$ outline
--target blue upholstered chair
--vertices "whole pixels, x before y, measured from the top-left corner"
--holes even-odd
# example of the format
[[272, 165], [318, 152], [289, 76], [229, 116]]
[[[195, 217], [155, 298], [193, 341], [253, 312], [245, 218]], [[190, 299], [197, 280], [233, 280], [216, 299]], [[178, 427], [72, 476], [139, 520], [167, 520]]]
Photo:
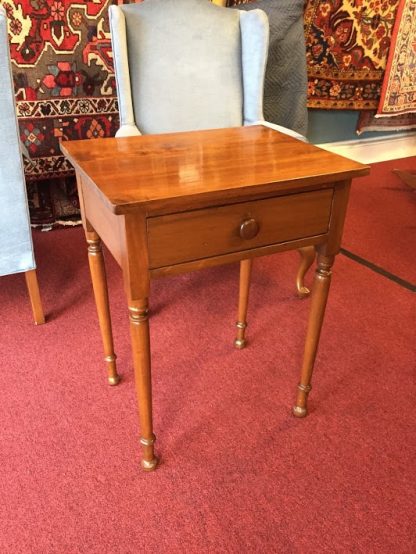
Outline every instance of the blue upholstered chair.
[[36, 324], [44, 323], [44, 317], [40, 299], [32, 241], [22, 160], [15, 108], [14, 90], [11, 72], [6, 13], [0, 5], [0, 276], [21, 272], [25, 274], [28, 289], [34, 317]]
[[[302, 136], [291, 130], [265, 122], [263, 116], [263, 97], [264, 79], [268, 50], [269, 27], [266, 14], [262, 10], [244, 11], [227, 9], [213, 4], [208, 0], [146, 0], [142, 3], [109, 7], [114, 62], [120, 113], [120, 129], [115, 136], [122, 137], [136, 135], [232, 127], [261, 123], [303, 140]], [[246, 304], [251, 268], [251, 260], [245, 260], [241, 262], [240, 301], [236, 347], [244, 347], [244, 336]]]
[[303, 140], [301, 134], [263, 121], [263, 94], [265, 70], [268, 52], [269, 27], [266, 14], [260, 10], [249, 11], [231, 10], [214, 5], [210, 0], [146, 0], [142, 3], [110, 7], [110, 20], [121, 126], [116, 136], [123, 136], [249, 125], [262, 123]]

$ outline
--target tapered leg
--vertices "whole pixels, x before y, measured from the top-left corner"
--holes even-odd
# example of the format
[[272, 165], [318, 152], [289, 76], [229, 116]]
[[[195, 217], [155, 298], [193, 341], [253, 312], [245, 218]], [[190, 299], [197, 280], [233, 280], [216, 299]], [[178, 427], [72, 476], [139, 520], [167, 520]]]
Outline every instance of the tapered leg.
[[156, 438], [153, 433], [152, 410], [151, 360], [150, 349], [148, 303], [147, 298], [140, 301], [129, 301], [129, 307], [130, 327], [133, 355], [136, 389], [138, 402], [141, 433], [141, 441], [143, 456], [141, 462], [142, 468], [146, 471], [152, 471], [157, 467], [158, 461], [154, 453], [154, 445]]
[[28, 291], [33, 314], [34, 320], [36, 325], [45, 324], [45, 319], [42, 306], [39, 289], [36, 271], [35, 269], [25, 272], [25, 278]]
[[247, 315], [249, 294], [252, 265], [252, 260], [250, 259], [240, 261], [239, 299], [238, 310], [238, 319], [236, 323], [237, 331], [237, 336], [234, 342], [235, 348], [241, 349], [245, 347], [246, 343], [245, 334], [245, 330], [247, 326], [247, 322], [246, 319]]
[[305, 417], [307, 414], [307, 398], [311, 388], [311, 380], [325, 311], [331, 279], [331, 269], [334, 259], [333, 255], [329, 257], [318, 255], [318, 262], [313, 285], [311, 307], [309, 317], [303, 362], [300, 381], [298, 388], [296, 403], [292, 410], [295, 417]]
[[113, 386], [118, 384], [120, 380], [116, 366], [116, 356], [114, 352], [112, 329], [105, 266], [101, 243], [100, 239], [96, 233], [87, 231], [86, 233], [88, 246], [88, 256], [94, 295], [96, 304], [105, 355], [104, 359], [107, 365], [107, 377], [109, 385]]
[[315, 259], [315, 246], [306, 246], [308, 247], [299, 248], [298, 251], [301, 257], [301, 262], [298, 271], [296, 281], [297, 293], [300, 298], [304, 298], [310, 295], [310, 291], [304, 284], [304, 279], [307, 272], [313, 263]]

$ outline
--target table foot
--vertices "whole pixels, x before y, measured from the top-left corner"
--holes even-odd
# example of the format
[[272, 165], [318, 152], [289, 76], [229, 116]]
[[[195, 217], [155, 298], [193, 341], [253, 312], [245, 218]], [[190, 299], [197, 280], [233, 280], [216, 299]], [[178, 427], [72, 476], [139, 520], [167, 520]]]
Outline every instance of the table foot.
[[151, 471], [155, 470], [160, 460], [155, 456], [154, 451], [154, 445], [156, 438], [154, 434], [149, 438], [142, 437], [140, 440], [143, 450], [143, 457], [141, 461], [141, 466], [144, 471]]
[[236, 339], [235, 338], [234, 343], [235, 348], [240, 349], [241, 349], [245, 348], [246, 344], [246, 340], [244, 339]]
[[246, 322], [238, 321], [237, 323], [236, 321], [237, 332], [237, 336], [235, 340], [234, 341], [234, 346], [238, 349], [242, 349], [246, 346], [247, 342], [245, 338], [245, 329], [247, 328], [247, 324]]
[[149, 461], [147, 460], [142, 460], [141, 462], [141, 466], [144, 471], [149, 472], [154, 471], [157, 467], [159, 463], [159, 459], [156, 457], [153, 458], [153, 459]]
[[303, 418], [307, 416], [307, 409], [299, 406], [293, 406], [292, 411], [293, 416], [297, 417], [298, 418]]
[[315, 259], [315, 246], [309, 246], [298, 249], [301, 258], [301, 262], [299, 267], [297, 276], [296, 281], [297, 294], [299, 298], [307, 298], [310, 294], [310, 289], [304, 285], [304, 279], [307, 272], [313, 263]]
[[295, 406], [292, 408], [292, 412], [295, 417], [300, 418], [306, 417], [308, 413], [307, 408], [307, 401], [308, 395], [312, 388], [311, 384], [307, 385], [299, 384], [298, 387], [296, 402]]
[[107, 364], [107, 379], [108, 383], [110, 386], [114, 386], [118, 385], [121, 379], [121, 378], [117, 372], [116, 365], [116, 360], [117, 356], [115, 354], [104, 357], [104, 360]]
[[117, 386], [119, 383], [121, 379], [121, 378], [118, 374], [114, 376], [108, 376], [108, 384], [111, 386]]
[[297, 288], [297, 295], [300, 300], [309, 296], [311, 291], [310, 290], [308, 287], [304, 286]]

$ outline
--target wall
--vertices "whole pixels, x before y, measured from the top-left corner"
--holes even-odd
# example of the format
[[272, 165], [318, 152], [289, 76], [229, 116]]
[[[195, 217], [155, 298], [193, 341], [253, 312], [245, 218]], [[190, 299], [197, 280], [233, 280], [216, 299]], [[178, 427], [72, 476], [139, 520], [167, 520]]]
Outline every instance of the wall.
[[365, 132], [358, 136], [355, 131], [359, 115], [359, 111], [351, 110], [326, 110], [308, 109], [308, 139], [315, 144], [354, 140], [361, 140], [372, 137], [384, 137], [390, 135], [394, 136], [397, 132], [389, 131]]

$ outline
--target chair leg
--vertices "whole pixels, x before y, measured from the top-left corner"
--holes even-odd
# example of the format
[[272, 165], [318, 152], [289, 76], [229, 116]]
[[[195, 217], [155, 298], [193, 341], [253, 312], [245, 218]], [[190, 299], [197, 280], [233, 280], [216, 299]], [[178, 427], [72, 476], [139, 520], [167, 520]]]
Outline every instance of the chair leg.
[[28, 291], [33, 314], [35, 325], [45, 324], [45, 319], [42, 306], [40, 295], [39, 288], [36, 271], [35, 269], [25, 272], [25, 278]]
[[315, 255], [316, 255], [314, 246], [306, 246], [308, 247], [299, 248], [298, 251], [301, 257], [301, 262], [298, 271], [296, 281], [297, 295], [298, 293], [299, 298], [304, 298], [310, 295], [310, 291], [304, 284], [304, 278], [308, 270], [309, 270], [315, 259]]
[[239, 349], [244, 348], [246, 344], [245, 331], [247, 324], [246, 318], [247, 316], [250, 282], [252, 267], [252, 260], [250, 259], [240, 261], [240, 271], [239, 294], [238, 315], [238, 319], [236, 323], [237, 331], [237, 336], [234, 342], [235, 347]]
[[88, 256], [91, 276], [99, 323], [104, 349], [105, 357], [104, 359], [107, 365], [107, 379], [109, 385], [114, 386], [119, 383], [120, 377], [117, 372], [116, 363], [116, 355], [114, 351], [112, 329], [106, 275], [105, 266], [100, 237], [92, 232], [87, 232]]

